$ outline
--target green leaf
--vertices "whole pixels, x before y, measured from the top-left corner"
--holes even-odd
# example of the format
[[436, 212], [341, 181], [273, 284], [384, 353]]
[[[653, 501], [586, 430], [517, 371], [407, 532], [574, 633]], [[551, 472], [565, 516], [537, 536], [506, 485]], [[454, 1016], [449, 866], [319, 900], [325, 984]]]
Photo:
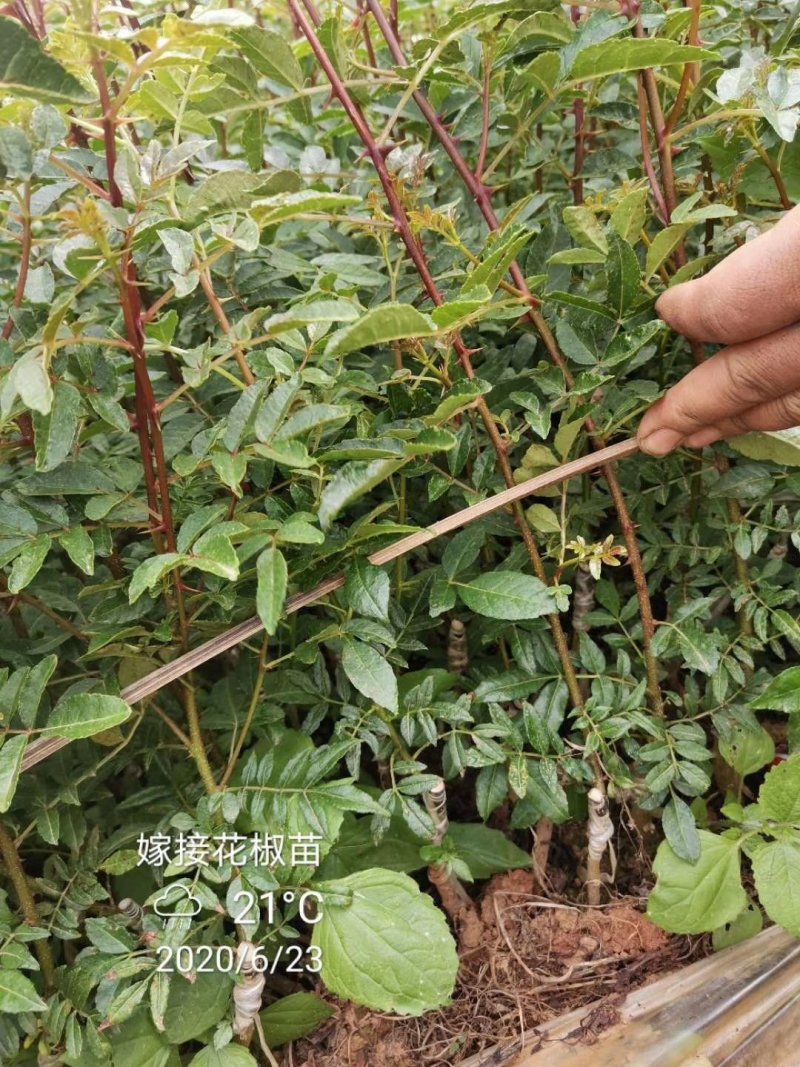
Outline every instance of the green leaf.
[[378, 459], [371, 462], [355, 461], [345, 464], [325, 487], [321, 496], [318, 512], [318, 519], [323, 530], [328, 529], [341, 511], [399, 469], [405, 460]]
[[371, 564], [366, 560], [358, 559], [348, 572], [345, 593], [349, 606], [355, 613], [383, 621], [388, 621], [388, 612], [391, 587], [390, 579], [384, 570]]
[[360, 198], [336, 192], [311, 190], [301, 190], [258, 199], [253, 205], [252, 214], [261, 227], [273, 225], [308, 213], [319, 212], [333, 213], [338, 210], [358, 206], [361, 202]]
[[469, 379], [455, 384], [450, 392], [438, 404], [429, 421], [436, 424], [441, 424], [449, 420], [456, 414], [473, 406], [479, 398], [491, 390], [491, 385], [479, 379]]
[[343, 642], [342, 667], [348, 679], [359, 692], [382, 707], [396, 713], [398, 709], [398, 690], [396, 677], [392, 668], [385, 658], [372, 647], [364, 642], [348, 638]]
[[190, 565], [199, 569], [230, 581], [235, 581], [239, 575], [239, 560], [228, 535], [212, 528], [197, 541], [193, 548], [193, 554], [185, 560]]
[[79, 391], [67, 382], [59, 381], [53, 388], [52, 406], [46, 415], [35, 412], [33, 418], [36, 447], [36, 471], [49, 471], [58, 466], [69, 454], [76, 434], [81, 406], [81, 397]]
[[665, 261], [677, 248], [683, 240], [689, 228], [689, 224], [684, 223], [669, 226], [658, 233], [655, 237], [647, 250], [645, 274], [644, 280], [648, 281], [659, 269]]
[[266, 631], [270, 635], [274, 635], [283, 610], [286, 595], [288, 579], [288, 570], [285, 558], [279, 549], [272, 546], [261, 553], [257, 561], [257, 611]]
[[10, 736], [0, 748], [0, 814], [8, 811], [16, 790], [22, 765], [22, 761], [28, 740], [27, 734]]
[[466, 605], [478, 614], [500, 620], [521, 620], [537, 618], [556, 611], [552, 591], [537, 578], [523, 573], [510, 571], [495, 571], [477, 576], [468, 583], [454, 582], [459, 596]]
[[623, 196], [614, 208], [610, 218], [610, 223], [620, 238], [632, 246], [636, 243], [645, 224], [647, 213], [647, 207], [648, 189], [643, 187], [632, 191]]
[[212, 174], [193, 191], [189, 199], [184, 218], [187, 225], [193, 225], [201, 219], [227, 212], [249, 208], [256, 197], [256, 190], [264, 189], [264, 177], [242, 170], [226, 170]]
[[583, 205], [564, 207], [563, 212], [563, 220], [566, 227], [575, 242], [584, 247], [593, 249], [601, 253], [604, 259], [608, 249], [608, 239], [595, 213]]
[[304, 80], [301, 67], [286, 39], [277, 33], [265, 30], [258, 26], [231, 29], [230, 36], [259, 73], [280, 84], [296, 89], [302, 88]]
[[677, 639], [687, 667], [698, 670], [709, 675], [714, 673], [719, 665], [720, 659], [720, 653], [711, 634], [694, 625], [685, 625], [676, 630]]
[[538, 503], [533, 505], [526, 510], [526, 517], [531, 527], [541, 533], [545, 534], [560, 533], [561, 529], [561, 523], [557, 514], [550, 508], [543, 504]]
[[375, 1010], [417, 1015], [450, 1003], [458, 968], [458, 954], [444, 915], [408, 875], [380, 869], [369, 869], [320, 886], [325, 892], [352, 895], [351, 903], [341, 906], [326, 900], [322, 910], [322, 918], [314, 928], [312, 944], [320, 949], [322, 958], [322, 977], [327, 988], [336, 995]]
[[[0, 172], [4, 178], [14, 178], [26, 180], [31, 177], [33, 165], [33, 155], [30, 143], [22, 130], [14, 126], [0, 127]], [[31, 271], [28, 276], [31, 287], [35, 287], [35, 271]], [[27, 281], [25, 292], [27, 299], [32, 299], [36, 292], [29, 294]]]
[[165, 1035], [170, 1044], [179, 1045], [198, 1038], [216, 1025], [226, 1013], [231, 1001], [232, 981], [226, 973], [201, 971], [197, 973], [192, 983], [177, 974], [171, 985], [167, 1007], [164, 1017]]
[[88, 737], [122, 723], [130, 717], [132, 710], [128, 704], [119, 697], [92, 693], [76, 693], [64, 697], [56, 705], [45, 727], [42, 731], [42, 736], [60, 736], [72, 740]]
[[511, 842], [504, 833], [486, 826], [481, 823], [450, 823], [446, 839], [454, 844], [460, 857], [467, 865], [473, 878], [478, 879], [488, 878], [497, 873], [531, 866], [531, 855]]
[[[45, 1011], [48, 1005], [41, 998], [32, 982], [17, 970], [0, 969], [0, 1012], [16, 1014], [30, 1012]], [[3, 23], [11, 20], [3, 19]], [[0, 32], [4, 28], [0, 24]]]
[[240, 1045], [232, 1043], [217, 1049], [211, 1045], [199, 1051], [189, 1062], [189, 1067], [258, 1067], [257, 1062], [249, 1051]]
[[800, 426], [788, 429], [770, 432], [756, 432], [733, 437], [727, 442], [734, 450], [751, 459], [770, 462], [787, 466], [800, 466]]
[[262, 403], [255, 417], [254, 430], [259, 441], [269, 444], [276, 435], [281, 425], [288, 415], [292, 405], [299, 393], [302, 385], [302, 380], [300, 374], [294, 374], [284, 382], [276, 386]]
[[659, 846], [653, 866], [657, 879], [656, 885], [649, 898], [647, 912], [650, 919], [666, 930], [676, 933], [700, 933], [712, 930], [734, 920], [747, 903], [747, 897], [741, 883], [738, 841], [722, 837], [701, 829], [698, 833], [701, 849], [700, 858], [694, 865], [678, 857], [666, 841]]
[[328, 299], [324, 300], [314, 300], [308, 303], [296, 304], [288, 311], [270, 316], [264, 323], [264, 330], [273, 336], [298, 327], [315, 324], [350, 322], [358, 319], [363, 314], [355, 304], [347, 300]]
[[523, 227], [511, 227], [495, 242], [490, 236], [486, 254], [479, 264], [471, 271], [462, 287], [461, 294], [466, 297], [479, 287], [485, 287], [490, 293], [494, 293], [509, 268], [521, 250], [534, 236], [533, 231]]
[[299, 1039], [311, 1033], [335, 1013], [331, 1006], [315, 994], [306, 992], [297, 992], [281, 998], [262, 1011], [260, 1015], [266, 1041], [270, 1048], [276, 1048], [290, 1041]]
[[772, 769], [766, 776], [759, 792], [759, 806], [765, 818], [779, 822], [800, 826], [800, 754], [795, 754]]
[[800, 666], [788, 668], [773, 678], [765, 690], [748, 705], [752, 708], [758, 710], [772, 710], [791, 713], [800, 711]]
[[716, 54], [695, 46], [682, 45], [666, 39], [646, 39], [623, 38], [590, 45], [580, 51], [576, 57], [569, 72], [573, 82], [581, 82], [603, 77], [613, 74], [650, 68], [684, 64], [716, 58]]
[[65, 531], [59, 538], [59, 544], [64, 549], [70, 560], [86, 574], [91, 576], [94, 572], [95, 546], [87, 530], [82, 525], [76, 525]]
[[679, 796], [672, 796], [663, 809], [662, 824], [666, 838], [676, 855], [681, 859], [694, 864], [700, 857], [701, 848], [694, 814], [689, 806]]
[[639, 292], [640, 270], [636, 255], [630, 245], [619, 237], [615, 231], [608, 236], [609, 250], [606, 269], [608, 284], [608, 301], [620, 320], [624, 318], [626, 312], [636, 298]]
[[18, 593], [29, 585], [39, 572], [48, 554], [52, 543], [50, 537], [41, 535], [26, 544], [14, 561], [8, 579], [8, 590], [12, 593]]
[[753, 873], [760, 903], [771, 919], [796, 937], [800, 936], [800, 841], [772, 841], [758, 849], [752, 859]]
[[179, 553], [170, 552], [151, 557], [141, 563], [133, 573], [128, 590], [129, 603], [135, 603], [145, 591], [154, 589], [163, 576], [185, 560], [185, 556]]
[[389, 341], [434, 336], [437, 331], [436, 325], [430, 317], [425, 315], [409, 304], [387, 303], [369, 310], [352, 325], [344, 328], [332, 336], [325, 349], [326, 358], [345, 355], [374, 345], [387, 344]]
[[720, 951], [738, 944], [759, 933], [763, 927], [763, 917], [761, 911], [752, 904], [747, 907], [731, 922], [713, 931], [712, 940], [714, 951]]
[[6, 95], [32, 98], [43, 102], [79, 104], [93, 100], [93, 94], [86, 90], [81, 83], [54, 59], [46, 53], [40, 44], [23, 26], [18, 20], [1, 16], [0, 21], [0, 86]]

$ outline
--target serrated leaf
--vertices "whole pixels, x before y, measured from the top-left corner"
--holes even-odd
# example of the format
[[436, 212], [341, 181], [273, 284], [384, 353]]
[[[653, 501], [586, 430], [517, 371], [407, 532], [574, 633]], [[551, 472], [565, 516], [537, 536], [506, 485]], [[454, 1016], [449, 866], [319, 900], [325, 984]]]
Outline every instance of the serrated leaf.
[[361, 641], [347, 638], [343, 643], [342, 667], [348, 679], [359, 692], [382, 707], [396, 713], [398, 709], [398, 694], [397, 679], [391, 666], [384, 657], [371, 646]]
[[[31, 981], [17, 970], [0, 969], [0, 1012], [14, 1014], [42, 1011], [46, 1009], [47, 1005], [38, 994], [35, 987]], [[3, 22], [10, 21], [4, 18]]]
[[615, 231], [608, 235], [608, 256], [606, 266], [608, 285], [608, 299], [619, 320], [623, 319], [627, 310], [635, 300], [639, 291], [640, 269], [636, 255], [630, 245], [619, 237]]
[[788, 713], [800, 712], [800, 667], [791, 667], [774, 677], [765, 690], [757, 697], [750, 701], [749, 707], [758, 710], [773, 710]]
[[156, 586], [163, 576], [187, 558], [183, 554], [171, 552], [151, 557], [140, 564], [133, 573], [129, 586], [128, 593], [129, 603], [135, 603], [146, 590], [151, 590]]
[[800, 755], [794, 755], [770, 770], [763, 781], [759, 794], [759, 806], [765, 818], [783, 823], [800, 826]]
[[718, 836], [702, 829], [698, 833], [701, 851], [699, 859], [694, 865], [678, 857], [666, 841], [659, 846], [653, 866], [657, 879], [656, 885], [649, 898], [647, 912], [649, 918], [664, 929], [676, 933], [700, 933], [712, 930], [734, 920], [748, 902], [741, 881], [738, 843], [732, 839]]
[[94, 97], [82, 84], [53, 58], [45, 52], [41, 45], [17, 19], [0, 16], [0, 83], [5, 95], [28, 97], [44, 102], [77, 104], [91, 101]]
[[59, 539], [59, 543], [73, 563], [77, 566], [86, 574], [91, 576], [94, 572], [95, 549], [94, 544], [87, 530], [82, 525], [76, 525], [62, 533]]
[[777, 464], [796, 467], [800, 465], [800, 427], [795, 427], [790, 429], [768, 432], [757, 432], [737, 436], [729, 439], [728, 444], [736, 451], [750, 459], [772, 462]]
[[481, 823], [449, 823], [447, 839], [455, 845], [458, 853], [467, 865], [473, 878], [480, 879], [488, 878], [495, 874], [515, 869], [527, 868], [531, 867], [531, 855], [511, 842], [503, 832], [486, 826]]
[[795, 840], [771, 842], [758, 849], [752, 859], [753, 873], [760, 903], [772, 920], [795, 936], [800, 936], [800, 843]]
[[266, 631], [270, 635], [274, 635], [283, 610], [288, 582], [288, 570], [285, 558], [279, 549], [272, 547], [262, 552], [257, 561], [257, 611]]
[[666, 838], [676, 855], [681, 859], [694, 864], [700, 857], [700, 843], [694, 815], [690, 807], [679, 797], [673, 795], [665, 806], [662, 817], [662, 825]]
[[683, 240], [689, 228], [689, 223], [671, 225], [660, 231], [653, 240], [647, 251], [644, 281], [648, 281], [659, 269], [665, 261], [677, 248]]
[[298, 992], [280, 998], [261, 1012], [260, 1017], [266, 1041], [270, 1048], [276, 1048], [292, 1040], [296, 1040], [309, 1034], [334, 1014], [334, 1009], [317, 995], [307, 992]]
[[375, 486], [386, 479], [403, 465], [404, 460], [378, 459], [371, 462], [355, 461], [345, 464], [325, 487], [321, 496], [318, 512], [318, 518], [322, 529], [328, 529], [340, 512]]
[[0, 749], [0, 813], [8, 811], [16, 790], [22, 765], [22, 761], [28, 740], [27, 735], [23, 734], [7, 738]]
[[59, 736], [72, 740], [88, 737], [126, 721], [132, 713], [131, 707], [119, 697], [104, 694], [84, 693], [76, 693], [64, 697], [56, 705], [41, 733], [42, 736]]
[[327, 358], [346, 355], [373, 345], [387, 344], [389, 341], [434, 336], [437, 331], [436, 325], [430, 317], [420, 312], [410, 304], [387, 303], [366, 312], [358, 321], [334, 334], [328, 342], [325, 352]]
[[702, 48], [679, 44], [669, 40], [652, 38], [648, 39], [623, 38], [590, 45], [580, 51], [575, 59], [569, 72], [572, 81], [581, 82], [620, 73], [650, 68], [685, 64], [715, 58], [716, 54]]
[[36, 447], [36, 471], [49, 471], [58, 466], [69, 454], [76, 434], [81, 404], [80, 392], [68, 382], [58, 381], [53, 388], [52, 404], [49, 412], [45, 415], [35, 412], [33, 418]]
[[417, 1015], [449, 1004], [459, 964], [456, 948], [443, 914], [410, 877], [402, 873], [373, 868], [358, 872], [336, 882], [322, 883], [326, 892], [353, 895], [345, 907], [326, 901], [321, 919], [314, 928], [312, 944], [320, 949], [322, 960], [322, 977], [327, 988], [337, 995], [375, 1010]]
[[391, 585], [389, 577], [381, 568], [374, 566], [364, 559], [358, 559], [348, 572], [345, 593], [348, 603], [352, 610], [358, 614], [384, 621], [388, 620], [388, 614]]
[[480, 575], [468, 582], [454, 582], [459, 596], [467, 607], [479, 614], [495, 619], [510, 620], [520, 620], [536, 618], [556, 611], [552, 592], [537, 578], [520, 572], [496, 571]]

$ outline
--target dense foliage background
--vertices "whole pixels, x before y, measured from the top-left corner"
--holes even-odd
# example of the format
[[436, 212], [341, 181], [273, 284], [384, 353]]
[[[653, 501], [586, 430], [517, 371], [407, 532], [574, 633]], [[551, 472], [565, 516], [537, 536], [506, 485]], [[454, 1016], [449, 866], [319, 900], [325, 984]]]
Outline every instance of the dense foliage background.
[[[472, 881], [533, 863], [543, 886], [552, 824], [584, 827], [590, 786], [609, 795], [618, 857], [636, 884], [650, 880], [648, 857], [662, 835], [649, 914], [668, 930], [758, 929], [739, 869], [771, 918], [800, 933], [797, 756], [772, 771], [755, 806], [759, 772], [796, 745], [800, 690], [797, 560], [800, 449], [791, 431], [657, 460], [639, 456], [563, 484], [380, 569], [366, 554], [516, 482], [634, 432], [643, 409], [705, 353], [670, 335], [652, 311], [659, 290], [697, 274], [775, 221], [800, 193], [796, 4], [612, 2], [568, 7], [544, 0], [442, 5], [281, 4], [53, 5], [33, 0], [0, 19], [0, 161], [4, 177], [2, 289], [9, 312], [0, 349], [0, 639], [5, 668], [0, 696], [0, 836], [5, 884], [0, 899], [0, 1055], [6, 1063], [246, 1065], [329, 1016], [313, 983], [372, 1008], [418, 1014], [448, 1001], [459, 965], [453, 932], [428, 890], [427, 870], [460, 937]], [[263, 1014], [245, 1002], [259, 975], [196, 965], [161, 971], [165, 948], [235, 945], [250, 940], [281, 965], [267, 979]], [[118, 694], [154, 669], [254, 613], [265, 630], [135, 704]], [[303, 612], [285, 613], [286, 597], [344, 569], [346, 586]], [[158, 860], [155, 837], [220, 847]], [[70, 740], [29, 770], [30, 753], [51, 737]], [[266, 860], [240, 849], [256, 835], [274, 838]], [[172, 919], [152, 910], [165, 885], [174, 886]], [[587, 895], [599, 899], [598, 865], [589, 861]], [[200, 900], [197, 914], [178, 903], [180, 886]], [[256, 921], [235, 923], [250, 892]], [[441, 816], [442, 778], [451, 808], [449, 829]], [[316, 841], [320, 857], [287, 850]]]

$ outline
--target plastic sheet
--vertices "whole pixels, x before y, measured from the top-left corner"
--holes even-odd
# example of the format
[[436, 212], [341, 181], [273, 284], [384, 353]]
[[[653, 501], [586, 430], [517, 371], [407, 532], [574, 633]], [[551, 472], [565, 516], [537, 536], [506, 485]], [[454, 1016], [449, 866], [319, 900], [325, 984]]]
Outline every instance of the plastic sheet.
[[800, 1067], [800, 941], [775, 926], [743, 943], [659, 979], [629, 995], [619, 1010], [619, 1021], [587, 1045], [585, 1026], [593, 1011], [589, 1005], [542, 1028], [525, 1044], [534, 1051], [488, 1061], [515, 1067]]

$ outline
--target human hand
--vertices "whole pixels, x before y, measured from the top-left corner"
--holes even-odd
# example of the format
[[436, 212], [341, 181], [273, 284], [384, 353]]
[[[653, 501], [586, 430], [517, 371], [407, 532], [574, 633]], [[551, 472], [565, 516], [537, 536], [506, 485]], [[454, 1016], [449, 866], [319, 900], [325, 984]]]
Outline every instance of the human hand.
[[728, 345], [688, 373], [646, 412], [636, 433], [642, 451], [659, 457], [682, 445], [700, 448], [724, 438], [748, 432], [785, 429], [800, 424], [800, 206], [787, 213], [772, 230], [743, 245], [704, 276], [668, 289], [656, 302], [657, 313], [674, 330], [695, 341], [720, 343]]

